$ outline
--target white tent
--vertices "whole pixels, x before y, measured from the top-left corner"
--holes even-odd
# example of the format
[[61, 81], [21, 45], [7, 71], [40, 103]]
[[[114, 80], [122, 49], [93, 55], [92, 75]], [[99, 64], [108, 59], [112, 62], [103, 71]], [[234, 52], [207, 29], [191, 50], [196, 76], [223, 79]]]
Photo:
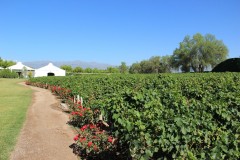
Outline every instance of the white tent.
[[16, 62], [18, 63], [12, 66], [8, 67], [8, 69], [18, 71], [26, 70], [29, 71], [34, 71], [34, 69], [22, 64], [22, 62]]
[[22, 75], [26, 78], [27, 78], [30, 72], [34, 72], [34, 69], [25, 65], [22, 64], [22, 62], [16, 62], [18, 63], [14, 65], [7, 68], [10, 69], [12, 71], [14, 71], [18, 73], [20, 77], [21, 74]]
[[35, 70], [35, 74], [34, 77], [50, 76], [64, 76], [66, 75], [66, 71], [55, 66], [51, 63], [49, 63], [49, 64], [41, 68]]

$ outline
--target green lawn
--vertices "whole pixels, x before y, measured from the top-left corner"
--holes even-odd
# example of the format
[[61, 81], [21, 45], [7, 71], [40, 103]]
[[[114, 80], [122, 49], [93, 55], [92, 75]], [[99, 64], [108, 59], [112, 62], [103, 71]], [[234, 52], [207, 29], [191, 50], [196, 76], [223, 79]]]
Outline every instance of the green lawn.
[[16, 142], [16, 141], [24, 122], [27, 110], [31, 102], [32, 96], [32, 90], [26, 87], [16, 84], [24, 80], [16, 79], [0, 79], [0, 160], [8, 160], [11, 152], [13, 149]]

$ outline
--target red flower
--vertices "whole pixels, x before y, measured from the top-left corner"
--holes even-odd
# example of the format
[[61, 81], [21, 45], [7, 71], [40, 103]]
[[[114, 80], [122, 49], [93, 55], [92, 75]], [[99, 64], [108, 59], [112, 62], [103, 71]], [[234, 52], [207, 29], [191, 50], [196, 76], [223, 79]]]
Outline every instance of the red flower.
[[71, 112], [71, 115], [78, 115], [79, 114], [81, 116], [80, 114], [82, 113], [76, 112]]
[[83, 142], [87, 140], [85, 139], [87, 138], [83, 137], [81, 139], [80, 137], [80, 142]]
[[113, 139], [110, 135], [108, 138], [108, 142], [112, 143], [113, 141]]
[[98, 148], [95, 144], [93, 148], [95, 150], [93, 151], [98, 151]]
[[84, 131], [86, 128], [87, 130], [88, 125], [85, 125], [79, 130]]
[[88, 147], [91, 147], [93, 143], [90, 141], [88, 143]]
[[93, 124], [90, 124], [89, 127], [91, 129], [93, 129], [97, 127]]
[[77, 141], [79, 139], [80, 135], [79, 134], [74, 137], [74, 141]]

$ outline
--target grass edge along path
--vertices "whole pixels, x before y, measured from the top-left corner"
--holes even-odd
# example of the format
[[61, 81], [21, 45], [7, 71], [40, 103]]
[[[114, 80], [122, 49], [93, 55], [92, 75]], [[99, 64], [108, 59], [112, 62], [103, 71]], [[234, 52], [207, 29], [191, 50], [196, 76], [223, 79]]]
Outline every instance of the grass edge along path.
[[8, 160], [10, 155], [13, 150], [22, 127], [26, 117], [27, 110], [31, 103], [32, 99], [32, 91], [30, 88], [19, 85], [18, 83], [22, 82], [25, 80], [17, 79], [0, 79], [0, 160]]

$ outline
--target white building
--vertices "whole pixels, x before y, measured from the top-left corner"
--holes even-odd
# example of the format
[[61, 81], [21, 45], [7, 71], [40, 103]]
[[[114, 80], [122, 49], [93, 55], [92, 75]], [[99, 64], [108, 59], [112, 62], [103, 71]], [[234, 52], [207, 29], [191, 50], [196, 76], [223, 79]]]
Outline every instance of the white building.
[[54, 64], [50, 63], [49, 64], [45, 66], [35, 70], [35, 72], [34, 77], [38, 77], [49, 76], [64, 76], [66, 75], [66, 71], [53, 65]]
[[10, 71], [16, 71], [14, 72], [18, 73], [19, 77], [22, 76], [26, 78], [31, 74], [33, 75], [35, 70], [32, 68], [22, 64], [22, 62], [16, 62], [18, 63], [14, 65], [7, 68], [8, 69], [12, 70]]

